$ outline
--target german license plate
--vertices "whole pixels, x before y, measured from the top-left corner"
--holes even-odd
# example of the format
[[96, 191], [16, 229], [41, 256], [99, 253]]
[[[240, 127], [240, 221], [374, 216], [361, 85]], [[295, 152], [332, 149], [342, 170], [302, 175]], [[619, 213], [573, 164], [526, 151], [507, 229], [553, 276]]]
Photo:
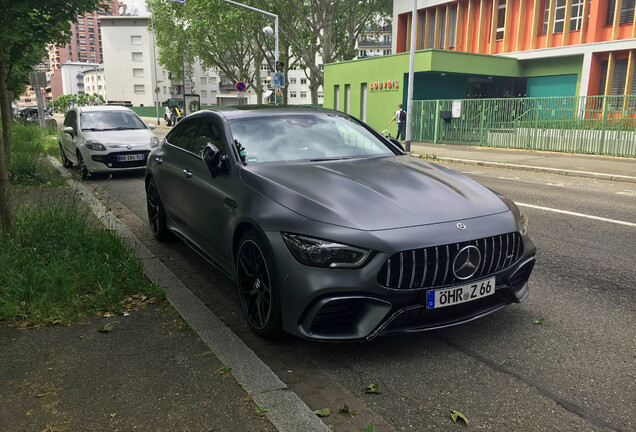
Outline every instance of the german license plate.
[[428, 291], [427, 294], [427, 309], [435, 309], [454, 305], [468, 302], [494, 294], [495, 290], [495, 277], [492, 278], [474, 282], [464, 285], [441, 289]]
[[144, 154], [131, 154], [129, 155], [118, 155], [117, 157], [117, 161], [120, 162], [137, 161], [146, 159]]

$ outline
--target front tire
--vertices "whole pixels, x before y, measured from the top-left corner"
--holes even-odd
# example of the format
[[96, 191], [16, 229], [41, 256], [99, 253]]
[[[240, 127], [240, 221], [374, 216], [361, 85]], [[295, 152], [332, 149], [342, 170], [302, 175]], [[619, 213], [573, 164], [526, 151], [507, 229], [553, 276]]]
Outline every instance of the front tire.
[[241, 306], [248, 324], [254, 333], [266, 339], [278, 339], [282, 334], [282, 321], [280, 299], [280, 295], [273, 258], [267, 246], [258, 233], [253, 229], [246, 232], [240, 240], [236, 258], [236, 267], [237, 283]]
[[83, 159], [81, 154], [78, 149], [77, 154], [77, 159], [78, 163], [81, 173], [82, 179], [86, 180], [90, 178], [91, 175], [88, 170]]
[[150, 179], [147, 184], [146, 188], [147, 206], [147, 210], [150, 227], [154, 237], [159, 241], [162, 242], [169, 240], [172, 235], [167, 226], [165, 212], [157, 187], [153, 179]]

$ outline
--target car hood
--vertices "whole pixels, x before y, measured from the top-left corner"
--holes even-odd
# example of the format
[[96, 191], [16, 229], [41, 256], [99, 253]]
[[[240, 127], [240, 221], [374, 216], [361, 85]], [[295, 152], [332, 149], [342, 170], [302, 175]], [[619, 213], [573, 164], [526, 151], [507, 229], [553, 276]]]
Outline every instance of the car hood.
[[130, 129], [128, 130], [93, 131], [82, 131], [87, 141], [92, 140], [98, 141], [107, 147], [116, 148], [116, 147], [129, 145], [134, 146], [150, 146], [150, 140], [153, 135], [148, 129]]
[[246, 185], [295, 212], [314, 220], [361, 230], [380, 230], [464, 220], [509, 211], [507, 205], [493, 192], [476, 182], [462, 175], [432, 163], [408, 156], [396, 156], [343, 161], [336, 161], [316, 163], [298, 163], [283, 165], [254, 165], [242, 170], [241, 177]]

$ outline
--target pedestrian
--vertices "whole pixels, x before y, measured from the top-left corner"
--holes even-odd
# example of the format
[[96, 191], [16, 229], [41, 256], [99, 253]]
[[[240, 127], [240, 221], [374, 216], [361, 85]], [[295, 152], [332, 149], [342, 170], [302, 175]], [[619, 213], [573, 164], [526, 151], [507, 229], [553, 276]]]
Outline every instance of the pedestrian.
[[170, 111], [170, 110], [167, 105], [164, 108], [164, 118], [167, 126], [171, 126]]
[[389, 124], [397, 120], [398, 128], [396, 139], [401, 140], [399, 139], [405, 140], [404, 126], [406, 121], [406, 112], [402, 108], [403, 104], [398, 104], [398, 109], [395, 113]]

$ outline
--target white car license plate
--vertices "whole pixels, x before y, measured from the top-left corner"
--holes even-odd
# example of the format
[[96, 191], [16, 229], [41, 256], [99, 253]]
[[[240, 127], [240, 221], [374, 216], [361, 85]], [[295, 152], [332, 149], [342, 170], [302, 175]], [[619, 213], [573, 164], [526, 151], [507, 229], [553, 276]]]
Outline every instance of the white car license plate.
[[428, 291], [427, 294], [427, 309], [435, 309], [454, 305], [468, 302], [494, 294], [495, 290], [495, 277], [492, 278], [474, 282], [464, 285], [441, 289]]
[[143, 154], [132, 154], [130, 155], [121, 155], [117, 156], [118, 163], [119, 162], [136, 161], [145, 159], [145, 155]]

